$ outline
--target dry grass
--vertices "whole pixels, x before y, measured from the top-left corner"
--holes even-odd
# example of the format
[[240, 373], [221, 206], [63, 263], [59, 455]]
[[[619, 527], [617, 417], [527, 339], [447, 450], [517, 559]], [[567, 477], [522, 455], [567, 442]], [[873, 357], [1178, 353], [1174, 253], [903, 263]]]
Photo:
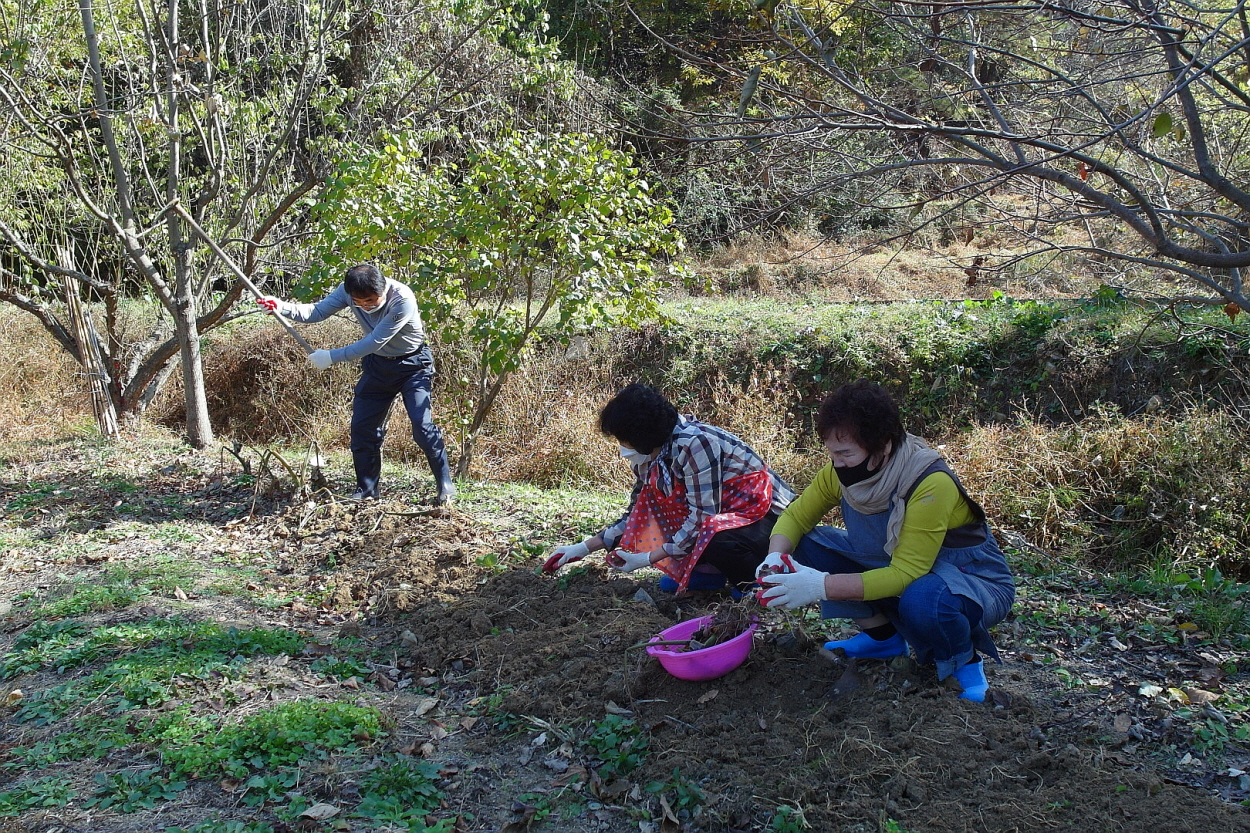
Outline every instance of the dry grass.
[[972, 282], [967, 269], [978, 261], [987, 264], [1016, 254], [1021, 250], [1000, 233], [982, 229], [968, 243], [961, 239], [905, 240], [876, 245], [869, 242], [834, 242], [800, 234], [744, 235], [733, 243], [715, 249], [695, 264], [694, 273], [705, 276], [717, 290], [784, 295], [797, 291], [818, 293], [833, 302], [932, 299], [984, 299], [997, 290], [1016, 297], [1069, 298], [1090, 294], [1109, 276], [1068, 259], [1042, 259], [996, 273], [982, 268]]
[[1250, 569], [1250, 460], [1238, 453], [1250, 425], [1244, 417], [1196, 408], [1178, 416], [1126, 418], [1106, 410], [1078, 425], [1048, 426], [1025, 420], [1009, 425], [980, 426], [963, 433], [946, 451], [971, 492], [982, 499], [994, 522], [1019, 532], [1038, 547], [1074, 556], [1084, 563], [1120, 569], [1163, 562], [1186, 567], [1215, 568], [1245, 576]]
[[86, 382], [81, 375], [81, 368], [34, 319], [7, 306], [0, 311], [0, 355], [5, 356], [0, 365], [0, 443], [28, 442], [67, 430], [78, 431], [94, 425]]

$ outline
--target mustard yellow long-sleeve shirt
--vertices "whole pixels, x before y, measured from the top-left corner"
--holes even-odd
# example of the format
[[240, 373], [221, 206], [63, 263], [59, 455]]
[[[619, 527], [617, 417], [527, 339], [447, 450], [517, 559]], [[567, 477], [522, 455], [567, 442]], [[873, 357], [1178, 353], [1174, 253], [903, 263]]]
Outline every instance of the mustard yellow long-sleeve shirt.
[[[948, 530], [976, 521], [977, 517], [948, 474], [934, 471], [919, 483], [907, 503], [898, 543], [888, 566], [865, 571], [862, 575], [865, 601], [898, 596], [912, 581], [930, 572]], [[772, 533], [786, 536], [794, 546], [808, 532], [814, 528], [829, 511], [840, 503], [842, 489], [831, 462], [820, 470], [812, 482], [789, 506], [776, 523]]]

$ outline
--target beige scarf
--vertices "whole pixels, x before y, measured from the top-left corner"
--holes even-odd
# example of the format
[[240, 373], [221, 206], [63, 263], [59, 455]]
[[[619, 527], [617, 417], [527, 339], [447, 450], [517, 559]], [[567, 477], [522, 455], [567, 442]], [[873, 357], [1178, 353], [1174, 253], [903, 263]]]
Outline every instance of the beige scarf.
[[881, 470], [869, 478], [854, 485], [842, 487], [844, 497], [854, 510], [866, 515], [877, 514], [890, 508], [886, 529], [885, 553], [891, 556], [897, 545], [906, 509], [901, 493], [907, 491], [925, 469], [942, 457], [923, 440], [908, 433], [900, 448], [892, 451]]

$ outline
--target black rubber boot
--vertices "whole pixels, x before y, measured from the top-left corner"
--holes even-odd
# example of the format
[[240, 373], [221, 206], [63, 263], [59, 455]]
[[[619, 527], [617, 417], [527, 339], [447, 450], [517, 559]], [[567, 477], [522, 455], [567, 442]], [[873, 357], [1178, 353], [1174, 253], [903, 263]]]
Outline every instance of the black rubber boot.
[[451, 474], [445, 451], [440, 449], [438, 452], [428, 453], [427, 458], [433, 473], [437, 489], [435, 500], [436, 505], [446, 505], [452, 502], [458, 492]]

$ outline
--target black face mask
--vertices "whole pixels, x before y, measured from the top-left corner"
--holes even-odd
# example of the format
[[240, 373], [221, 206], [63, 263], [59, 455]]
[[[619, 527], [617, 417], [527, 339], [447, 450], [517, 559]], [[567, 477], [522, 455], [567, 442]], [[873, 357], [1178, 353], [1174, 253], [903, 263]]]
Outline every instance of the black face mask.
[[866, 457], [861, 463], [854, 466], [840, 467], [835, 466], [834, 469], [836, 476], [843, 487], [848, 487], [863, 481], [875, 475], [878, 471], [869, 469], [869, 458]]

